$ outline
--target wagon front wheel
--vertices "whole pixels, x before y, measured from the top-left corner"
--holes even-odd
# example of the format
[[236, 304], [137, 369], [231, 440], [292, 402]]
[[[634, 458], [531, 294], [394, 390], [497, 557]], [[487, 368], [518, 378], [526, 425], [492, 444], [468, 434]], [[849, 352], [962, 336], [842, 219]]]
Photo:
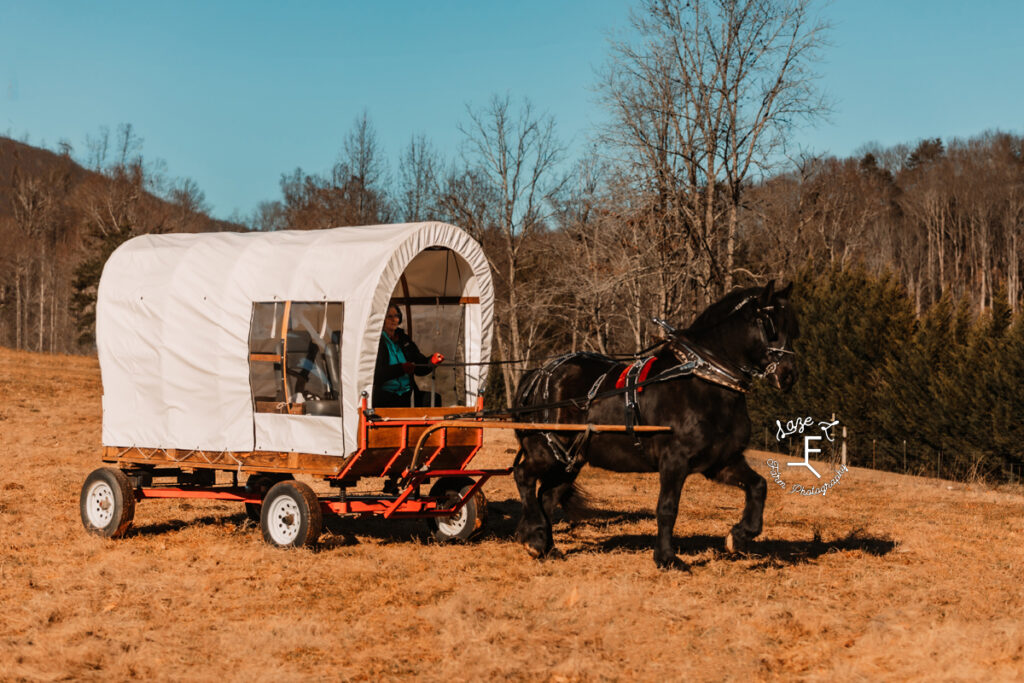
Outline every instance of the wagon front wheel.
[[313, 544], [321, 534], [322, 526], [322, 515], [318, 497], [306, 483], [287, 479], [272, 486], [263, 501], [260, 520], [263, 536], [266, 542], [277, 547], [305, 547]]
[[83, 484], [80, 497], [80, 514], [85, 529], [91, 533], [107, 538], [118, 538], [123, 536], [130, 527], [135, 511], [135, 498], [134, 489], [127, 477], [120, 469], [104, 467], [90, 473]]
[[[467, 541], [483, 527], [486, 521], [487, 502], [482, 490], [477, 490], [456, 513], [447, 517], [428, 518], [428, 526], [435, 540], [443, 542], [460, 542]], [[444, 499], [446, 506], [454, 505], [471, 489], [472, 483], [457, 488], [448, 482], [441, 480], [431, 488], [430, 495]]]

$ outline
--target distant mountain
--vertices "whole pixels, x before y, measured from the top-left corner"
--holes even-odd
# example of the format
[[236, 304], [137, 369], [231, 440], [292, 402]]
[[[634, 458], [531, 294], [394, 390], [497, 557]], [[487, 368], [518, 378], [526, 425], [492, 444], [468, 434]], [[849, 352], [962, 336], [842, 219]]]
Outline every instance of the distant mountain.
[[[13, 211], [11, 194], [13, 177], [17, 167], [23, 175], [43, 177], [53, 172], [67, 171], [72, 189], [88, 181], [102, 183], [107, 178], [104, 174], [84, 168], [73, 159], [43, 148], [33, 146], [8, 138], [0, 136], [0, 221], [12, 217]], [[214, 218], [200, 211], [196, 221], [190, 225], [192, 232], [242, 231], [247, 229], [243, 225]], [[166, 199], [149, 194], [151, 201], [169, 203]]]

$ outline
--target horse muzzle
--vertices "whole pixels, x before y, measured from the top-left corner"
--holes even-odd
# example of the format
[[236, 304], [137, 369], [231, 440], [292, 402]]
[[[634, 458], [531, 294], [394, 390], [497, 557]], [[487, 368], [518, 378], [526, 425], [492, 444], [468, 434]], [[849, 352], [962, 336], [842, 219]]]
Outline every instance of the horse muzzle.
[[775, 388], [783, 392], [787, 392], [791, 389], [795, 382], [797, 377], [797, 372], [793, 365], [786, 363], [773, 362], [766, 370], [766, 374], [771, 377], [771, 381]]

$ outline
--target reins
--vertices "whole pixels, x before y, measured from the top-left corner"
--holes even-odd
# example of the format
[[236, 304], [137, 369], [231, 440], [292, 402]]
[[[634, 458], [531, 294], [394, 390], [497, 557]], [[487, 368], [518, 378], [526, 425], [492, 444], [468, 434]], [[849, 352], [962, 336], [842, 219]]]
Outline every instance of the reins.
[[[647, 386], [691, 375], [745, 394], [749, 387], [725, 368], [697, 352], [691, 345], [685, 346], [690, 355], [681, 359], [674, 346], [681, 343], [676, 335], [670, 339], [661, 340], [646, 351], [672, 344], [673, 354], [680, 363], [646, 379], [620, 388], [597, 392], [596, 390], [610, 374], [611, 369], [599, 376], [586, 396], [583, 396], [535, 405], [493, 410], [479, 411], [448, 416], [444, 419], [465, 419], [495, 417], [514, 417], [519, 415], [566, 407], [574, 407], [581, 411], [586, 411], [592, 403], [599, 400], [632, 392]], [[568, 359], [581, 353], [557, 356], [553, 359]], [[638, 353], [629, 357], [637, 358], [643, 354]], [[604, 358], [613, 358], [608, 356], [600, 356]]]
[[[444, 362], [444, 367], [468, 367], [502, 365], [511, 365], [542, 362], [561, 358], [571, 354], [558, 354], [533, 358], [519, 359], [496, 360], [481, 362]], [[593, 353], [602, 357], [618, 361], [641, 358], [663, 344], [665, 340], [659, 340], [649, 346], [634, 353], [602, 354], [583, 351], [573, 353], [578, 354]]]

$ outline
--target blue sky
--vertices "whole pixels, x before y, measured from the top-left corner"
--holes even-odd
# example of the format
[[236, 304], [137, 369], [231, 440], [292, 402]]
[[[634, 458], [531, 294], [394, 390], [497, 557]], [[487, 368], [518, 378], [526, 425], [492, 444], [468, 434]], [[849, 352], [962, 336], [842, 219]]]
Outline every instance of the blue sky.
[[[555, 117], [560, 134], [578, 152], [603, 114], [594, 92], [595, 72], [607, 59], [607, 35], [626, 28], [631, 3], [614, 0], [478, 3], [448, 1], [295, 3], [267, 2], [0, 2], [0, 134], [54, 147], [63, 137], [84, 155], [86, 135], [129, 121], [143, 140], [146, 159], [164, 159], [170, 176], [194, 178], [218, 217], [251, 212], [259, 201], [279, 198], [279, 177], [298, 166], [317, 173], [330, 168], [355, 117], [367, 110], [394, 171], [399, 152], [412, 134], [425, 133], [445, 156], [457, 156], [466, 104], [483, 105], [493, 92], [524, 96]], [[886, 146], [927, 137], [967, 137], [992, 128], [1024, 133], [1023, 41], [1024, 0], [987, 2], [838, 0], [819, 6], [821, 15], [834, 24], [819, 72], [836, 108], [829, 120], [797, 134], [795, 142], [811, 151], [848, 155], [872, 140]]]

